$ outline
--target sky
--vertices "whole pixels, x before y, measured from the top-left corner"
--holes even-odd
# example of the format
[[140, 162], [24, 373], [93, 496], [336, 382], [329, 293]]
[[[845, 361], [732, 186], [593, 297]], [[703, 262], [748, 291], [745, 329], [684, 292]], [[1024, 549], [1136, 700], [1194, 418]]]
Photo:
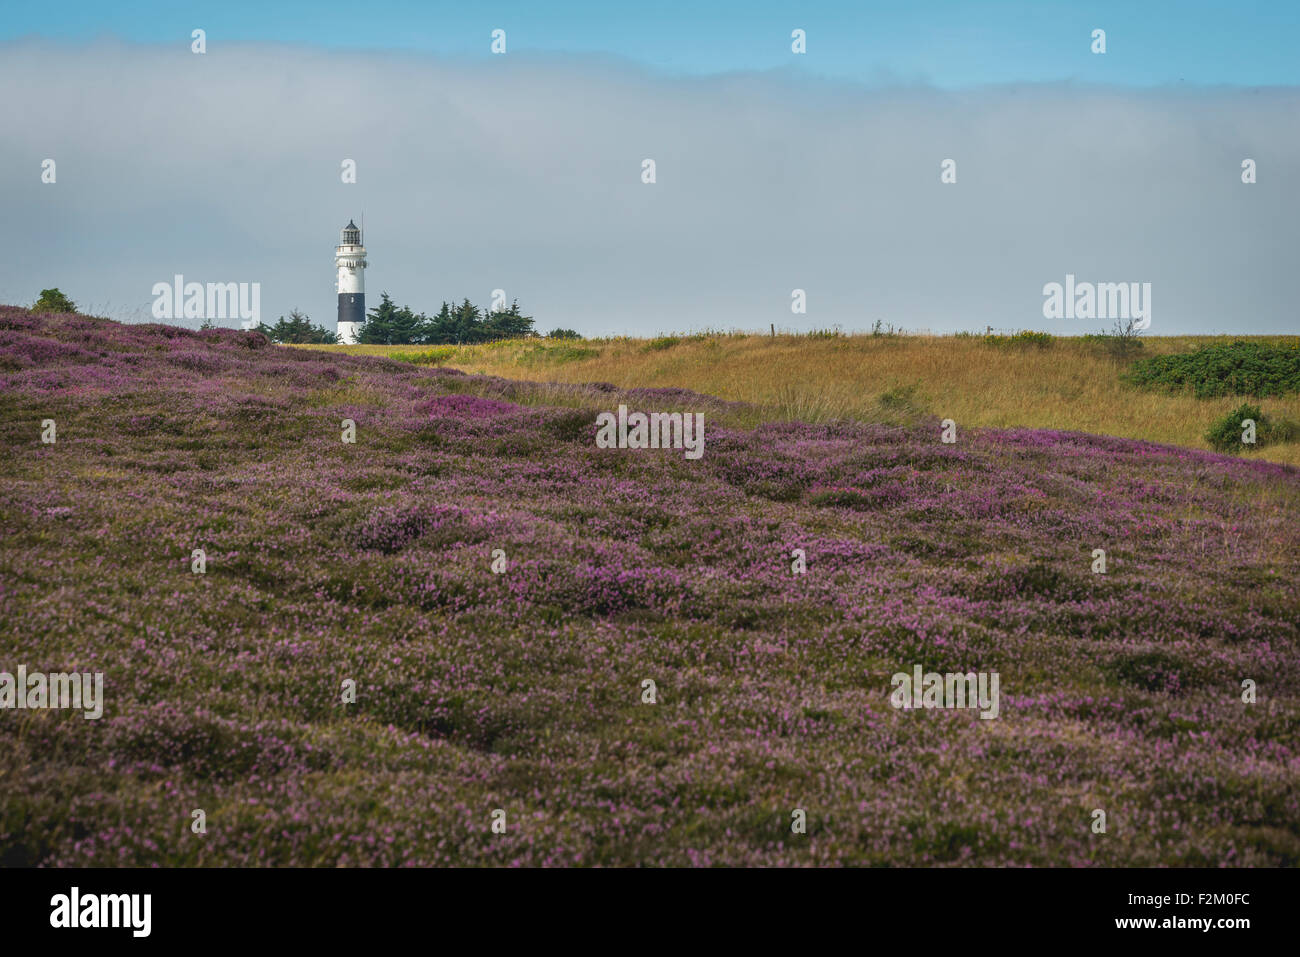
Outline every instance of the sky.
[[[808, 34], [808, 58], [800, 66], [821, 75], [866, 81], [889, 79], [953, 88], [976, 84], [1072, 80], [1145, 85], [1174, 83], [1256, 85], [1300, 84], [1300, 5], [1288, 0], [1142, 0], [1078, 3], [1055, 0], [859, 0], [807, 3], [760, 0], [657, 0], [641, 4], [596, 0], [491, 2], [275, 0], [94, 2], [7, 5], [0, 27], [0, 41], [33, 36], [84, 41], [107, 35], [150, 44], [172, 44], [198, 26], [225, 43], [261, 42], [335, 49], [416, 51], [441, 56], [488, 57], [491, 29], [506, 29], [508, 51], [609, 55], [672, 72], [697, 74], [774, 69], [790, 65], [789, 33], [798, 26]], [[1105, 61], [1092, 58], [1086, 39], [1096, 27], [1108, 31]]]
[[[345, 222], [366, 215], [368, 303], [383, 291], [423, 312], [464, 296], [484, 305], [499, 287], [545, 330], [564, 326], [591, 336], [713, 329], [869, 329], [876, 321], [912, 330], [1042, 329], [1064, 335], [1100, 331], [1109, 321], [1043, 317], [1044, 284], [1066, 280], [1151, 283], [1151, 333], [1300, 331], [1290, 284], [1300, 215], [1300, 3], [799, 3], [244, 3], [218, 3], [55, 3], [9, 7], [0, 22], [0, 301], [29, 302], [50, 285], [110, 317], [147, 321], [157, 281], [260, 282], [263, 321], [299, 308], [332, 329], [335, 312], [333, 247]], [[491, 53], [492, 30], [506, 30], [506, 53]], [[791, 52], [793, 29], [806, 30], [806, 54]], [[356, 160], [357, 183], [342, 183], [341, 163]], [[1255, 160], [1258, 181], [1242, 183], [1242, 160]], [[191, 52], [193, 29], [206, 31], [206, 53]], [[805, 291], [807, 313], [791, 312], [793, 290]], [[954, 160], [957, 182], [941, 183], [941, 163]], [[1092, 53], [1094, 29], [1106, 30], [1106, 53]], [[56, 182], [41, 182], [45, 160], [56, 161]], [[654, 159], [656, 182], [643, 183], [644, 160]]]

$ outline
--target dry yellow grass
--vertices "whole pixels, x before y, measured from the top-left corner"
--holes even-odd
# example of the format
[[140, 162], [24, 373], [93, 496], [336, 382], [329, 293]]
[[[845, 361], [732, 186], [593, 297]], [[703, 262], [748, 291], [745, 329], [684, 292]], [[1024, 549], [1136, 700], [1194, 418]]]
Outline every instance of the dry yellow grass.
[[[347, 346], [304, 347], [411, 358], [472, 372], [536, 381], [576, 382], [607, 381], [621, 387], [680, 387], [761, 406], [769, 416], [818, 421], [844, 417], [876, 421], [893, 409], [907, 408], [955, 420], [960, 426], [1027, 427], [1084, 431], [1207, 449], [1204, 435], [1212, 422], [1242, 402], [1240, 398], [1205, 400], [1139, 390], [1118, 381], [1123, 365], [1096, 343], [1061, 338], [1046, 346], [990, 346], [977, 337], [883, 336], [802, 337], [722, 334], [667, 340], [620, 339], [579, 341], [517, 340], [478, 346]], [[1191, 336], [1146, 339], [1142, 355], [1187, 351], [1223, 339]], [[1300, 420], [1300, 395], [1261, 401], [1262, 411]], [[1300, 466], [1300, 443], [1263, 448], [1253, 456]], [[1298, 337], [1267, 337], [1268, 341], [1295, 343]]]

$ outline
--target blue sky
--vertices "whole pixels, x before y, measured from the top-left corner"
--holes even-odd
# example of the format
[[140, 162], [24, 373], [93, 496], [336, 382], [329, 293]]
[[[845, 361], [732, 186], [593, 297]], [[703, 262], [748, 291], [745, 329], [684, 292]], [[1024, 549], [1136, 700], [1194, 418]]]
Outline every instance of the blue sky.
[[[1294, 85], [1300, 82], [1300, 3], [1127, 0], [1108, 2], [905, 0], [798, 3], [662, 0], [638, 4], [597, 0], [442, 3], [423, 0], [342, 3], [319, 0], [232, 0], [179, 4], [169, 0], [7, 4], [0, 25], [0, 41], [32, 36], [86, 40], [108, 35], [140, 43], [163, 44], [184, 41], [195, 26], [207, 30], [211, 42], [261, 42], [372, 50], [411, 50], [452, 56], [487, 57], [491, 29], [506, 29], [509, 53], [595, 53], [629, 59], [663, 70], [693, 74], [792, 67], [841, 79], [925, 83], [946, 88], [980, 84], [1069, 80], [1143, 86], [1174, 84]], [[793, 57], [788, 36], [796, 26], [808, 32], [808, 55]], [[1088, 40], [1094, 27], [1107, 30], [1107, 56], [1092, 56]]]

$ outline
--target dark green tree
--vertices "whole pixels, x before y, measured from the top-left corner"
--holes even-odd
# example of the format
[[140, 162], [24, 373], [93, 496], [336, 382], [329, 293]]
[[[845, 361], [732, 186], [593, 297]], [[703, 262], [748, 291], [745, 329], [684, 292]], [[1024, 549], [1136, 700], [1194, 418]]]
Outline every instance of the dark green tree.
[[387, 292], [382, 292], [381, 302], [370, 310], [357, 335], [358, 342], [365, 344], [391, 344], [394, 315], [399, 310]]
[[358, 333], [358, 341], [367, 344], [422, 344], [429, 341], [428, 336], [431, 320], [422, 313], [415, 313], [409, 306], [397, 307], [389, 295], [384, 291], [379, 305], [373, 308]]
[[485, 314], [466, 297], [458, 306], [443, 302], [439, 311], [432, 317], [412, 311], [409, 306], [398, 308], [387, 294], [383, 292], [380, 304], [372, 309], [358, 336], [360, 342], [379, 344], [473, 344], [508, 338], [524, 338], [534, 336], [533, 318], [523, 315], [516, 300], [508, 309]]
[[522, 314], [516, 299], [508, 309], [490, 313], [483, 322], [483, 330], [487, 340], [519, 338], [527, 338], [534, 335], [533, 318]]
[[430, 344], [451, 344], [457, 342], [456, 321], [449, 304], [444, 301], [439, 311], [429, 322], [426, 338], [426, 342]]
[[393, 319], [392, 334], [391, 342], [395, 344], [423, 344], [427, 342], [430, 319], [422, 313], [416, 313], [409, 306], [405, 306], [395, 312]]
[[281, 316], [273, 327], [263, 323], [259, 323], [259, 330], [273, 342], [289, 344], [334, 344], [338, 342], [337, 335], [321, 326], [313, 325], [308, 316], [293, 308], [288, 318]]
[[485, 341], [482, 331], [481, 311], [466, 298], [453, 310], [453, 327], [456, 337], [454, 341], [459, 344], [467, 344]]

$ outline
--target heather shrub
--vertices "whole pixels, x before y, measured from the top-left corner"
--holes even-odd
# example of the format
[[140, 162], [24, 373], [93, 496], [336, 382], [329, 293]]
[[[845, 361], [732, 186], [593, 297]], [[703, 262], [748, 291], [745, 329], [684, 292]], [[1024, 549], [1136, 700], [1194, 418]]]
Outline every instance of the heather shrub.
[[78, 344], [66, 342], [53, 338], [38, 337], [15, 331], [0, 331], [0, 360], [10, 368], [24, 368], [36, 365], [60, 365], [72, 363], [88, 363], [97, 361], [100, 356], [83, 348]]
[[519, 410], [518, 406], [508, 402], [476, 395], [458, 393], [433, 397], [417, 405], [418, 411], [425, 413], [434, 418], [449, 418], [464, 421], [471, 421], [487, 419]]
[[211, 373], [224, 371], [234, 365], [231, 361], [223, 357], [215, 355], [207, 350], [188, 349], [184, 351], [176, 351], [169, 357], [172, 362], [185, 369], [198, 372]]
[[391, 554], [406, 548], [419, 541], [430, 547], [443, 547], [454, 543], [482, 541], [491, 523], [487, 517], [468, 515], [455, 506], [435, 505], [431, 506], [386, 506], [375, 510], [348, 532], [347, 539], [357, 548]]
[[588, 409], [577, 409], [556, 413], [546, 421], [544, 429], [559, 442], [575, 442], [592, 441], [596, 427], [597, 411]]
[[901, 490], [895, 487], [860, 489], [854, 488], [830, 487], [813, 491], [809, 496], [810, 504], [823, 507], [841, 508], [859, 511], [867, 511], [889, 507], [902, 501], [905, 497]]
[[1022, 599], [1038, 601], [1069, 602], [1088, 598], [1097, 586], [1093, 582], [1080, 579], [1054, 564], [1039, 561], [1004, 569], [999, 569], [988, 575], [977, 594], [1001, 600]]
[[[1128, 439], [1040, 429], [967, 428], [948, 446], [935, 427], [779, 420], [680, 388], [534, 384], [334, 351], [247, 348], [245, 333], [120, 324], [0, 308], [0, 352], [23, 366], [0, 371], [0, 647], [9, 663], [105, 672], [105, 716], [9, 711], [0, 722], [0, 866], [923, 866], [939, 864], [1028, 867], [1280, 866], [1300, 860], [1294, 767], [1300, 662], [1300, 473], [1290, 466]], [[623, 403], [638, 410], [706, 410], [705, 457], [689, 462], [677, 450], [596, 450], [593, 413]], [[892, 707], [890, 675], [915, 668], [999, 673], [1000, 714]], [[861, 349], [857, 358], [910, 350], [908, 339], [799, 341], [801, 350]], [[898, 368], [857, 379], [862, 408], [876, 412], [880, 390], [926, 377]], [[1120, 840], [1101, 839], [1086, 826], [1093, 799], [1123, 823]], [[1001, 355], [969, 342], [992, 365], [1033, 365], [1037, 350]], [[199, 839], [184, 826], [190, 806], [207, 810], [210, 831]], [[920, 401], [904, 386], [883, 400], [901, 416]], [[510, 808], [508, 833], [488, 831], [486, 809]], [[807, 836], [790, 833], [792, 807], [809, 807]], [[610, 345], [653, 367], [665, 354]], [[45, 417], [58, 420], [57, 445], [38, 438]], [[1243, 702], [1243, 678], [1260, 681], [1260, 702]], [[339, 441], [342, 418], [357, 421], [356, 444]], [[206, 549], [206, 573], [191, 571], [193, 548]], [[1104, 575], [1090, 567], [1096, 547], [1110, 558]]]
[[1196, 683], [1195, 671], [1191, 666], [1172, 653], [1159, 650], [1144, 650], [1118, 654], [1106, 664], [1106, 670], [1118, 680], [1146, 691], [1176, 696], [1185, 692]]

